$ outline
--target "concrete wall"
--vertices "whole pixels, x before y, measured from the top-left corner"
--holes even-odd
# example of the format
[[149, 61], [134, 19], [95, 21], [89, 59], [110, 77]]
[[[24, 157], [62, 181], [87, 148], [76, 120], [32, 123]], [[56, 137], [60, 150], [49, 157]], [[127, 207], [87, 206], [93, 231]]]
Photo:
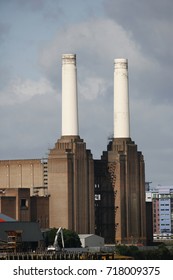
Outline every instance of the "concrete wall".
[[26, 188], [23, 189], [19, 188], [12, 188], [10, 189], [5, 189], [3, 193], [1, 193], [0, 200], [1, 201], [0, 206], [0, 212], [15, 219], [19, 221], [30, 221], [30, 190]]
[[[28, 159], [23, 160], [1, 160], [0, 163], [0, 188], [30, 188], [31, 190], [31, 196], [34, 192], [34, 187], [38, 187], [46, 185], [45, 184], [44, 176], [45, 170], [42, 160], [36, 159]], [[41, 189], [39, 190], [41, 195], [43, 194]]]

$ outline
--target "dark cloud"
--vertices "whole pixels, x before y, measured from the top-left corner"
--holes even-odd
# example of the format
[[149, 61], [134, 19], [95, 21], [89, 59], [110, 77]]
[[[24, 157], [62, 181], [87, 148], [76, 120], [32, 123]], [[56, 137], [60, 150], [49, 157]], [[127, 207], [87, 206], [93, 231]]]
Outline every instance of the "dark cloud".
[[[44, 9], [46, 3], [45, 0], [28, 0], [30, 1], [24, 0], [15, 0], [19, 7], [22, 8], [26, 9], [26, 8], [36, 12], [40, 11]], [[14, 2], [13, 0], [12, 2]]]
[[10, 30], [10, 25], [2, 22], [0, 22], [0, 43], [1, 45], [8, 34]]
[[[138, 95], [140, 98], [140, 91], [147, 99], [151, 99], [153, 103], [164, 102], [173, 102], [172, 88], [173, 88], [172, 72], [173, 62], [173, 51], [172, 47], [173, 43], [172, 29], [173, 23], [173, 19], [172, 15], [173, 11], [173, 2], [170, 0], [163, 1], [159, 0], [150, 1], [146, 1], [130, 0], [132, 1], [120, 0], [115, 1], [109, 0], [104, 2], [104, 6], [106, 14], [125, 29], [131, 32], [133, 41], [134, 41], [139, 45], [142, 55], [145, 55], [152, 63], [152, 67], [146, 71], [143, 71], [142, 76], [136, 70], [133, 78]], [[132, 65], [133, 67], [133, 60]]]
[[[146, 167], [146, 180], [162, 184], [171, 184], [173, 179], [171, 170], [173, 153], [172, 147], [173, 135], [171, 124], [173, 117], [172, 105], [173, 101], [172, 94], [173, 87], [172, 80], [173, 57], [172, 50], [173, 41], [172, 30], [172, 1], [107, 0], [99, 1], [38, 1], [34, 0], [28, 1], [21, 0], [7, 1], [1, 1], [7, 12], [13, 7], [15, 12], [11, 15], [16, 19], [10, 32], [11, 36], [7, 48], [14, 51], [9, 55], [10, 51], [5, 52], [5, 48], [1, 48], [1, 55], [2, 59], [0, 69], [0, 120], [1, 141], [0, 150], [1, 158], [33, 158], [45, 156], [49, 148], [53, 147], [55, 142], [61, 135], [61, 53], [77, 53], [79, 108], [79, 118], [80, 134], [93, 154], [95, 158], [99, 158], [107, 146], [108, 138], [113, 132], [113, 59], [119, 57], [127, 57], [129, 62], [129, 79], [131, 119], [131, 136], [144, 155]], [[23, 20], [24, 10], [31, 30], [27, 33]], [[4, 39], [9, 31], [8, 26], [2, 26], [0, 32]], [[102, 1], [104, 5], [104, 15], [100, 13]], [[38, 87], [40, 94], [34, 89]], [[12, 23], [7, 17], [7, 22]], [[16, 45], [16, 33], [18, 40]]]
[[172, 0], [161, 1], [161, 0], [148, 1], [144, 1], [132, 0], [131, 1], [121, 0], [113, 1], [115, 0], [105, 0], [104, 3], [105, 11], [107, 15], [120, 24], [124, 28], [132, 33], [135, 39], [139, 42], [141, 47], [151, 58], [154, 54], [155, 57], [164, 58], [170, 54], [172, 55], [172, 50], [173, 36], [171, 36], [172, 32], [173, 19], [172, 15], [173, 11], [173, 4]]
[[29, 100], [23, 104], [13, 104], [13, 106], [5, 106], [1, 107], [0, 114], [0, 119], [4, 121], [0, 124], [1, 134], [1, 159], [29, 158], [38, 158], [47, 156], [48, 149], [53, 146], [61, 132], [59, 131], [60, 123], [59, 113], [60, 109], [60, 103], [57, 98], [54, 94], [46, 94], [41, 97], [39, 96], [34, 96]]
[[[132, 0], [104, 0], [103, 2], [105, 11], [107, 15], [111, 17], [118, 22], [127, 29], [129, 28], [133, 31], [144, 30], [146, 26], [148, 23], [152, 23], [156, 21], [168, 21], [172, 22], [173, 20], [172, 16], [173, 8], [173, 4], [172, 0], [164, 0], [166, 1], [158, 0], [154, 0], [152, 1], [148, 0], [144, 1]], [[152, 25], [151, 28], [152, 30]]]

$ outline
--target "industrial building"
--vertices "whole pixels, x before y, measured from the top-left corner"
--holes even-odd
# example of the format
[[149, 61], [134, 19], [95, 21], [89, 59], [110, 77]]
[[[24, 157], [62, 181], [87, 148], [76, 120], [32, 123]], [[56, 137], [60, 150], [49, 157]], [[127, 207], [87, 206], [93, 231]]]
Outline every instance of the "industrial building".
[[47, 159], [17, 159], [15, 160], [0, 160], [0, 189], [19, 188], [30, 188], [31, 195], [46, 195], [47, 193], [48, 176], [47, 169]]
[[128, 61], [125, 59], [116, 59], [114, 62], [114, 135], [107, 147], [107, 151], [103, 152], [101, 160], [95, 161], [95, 181], [96, 205], [95, 209], [96, 213], [96, 234], [104, 236], [105, 242], [109, 243], [130, 244], [146, 244], [146, 218], [145, 195], [145, 174], [144, 159], [142, 153], [137, 150], [137, 145], [130, 139], [130, 118], [128, 80]]
[[[54, 147], [50, 151], [47, 159], [18, 160], [0, 161], [0, 187], [1, 189], [0, 198], [2, 202], [5, 190], [30, 188], [30, 199], [20, 198], [21, 203], [28, 201], [27, 207], [30, 207], [30, 221], [40, 221], [41, 227], [64, 227], [75, 231], [79, 234], [96, 234], [104, 238], [106, 243], [121, 243], [125, 244], [138, 243], [146, 244], [146, 219], [145, 196], [145, 170], [144, 159], [142, 153], [138, 151], [137, 146], [130, 136], [130, 118], [129, 101], [128, 78], [128, 61], [125, 59], [116, 59], [114, 62], [114, 135], [107, 148], [103, 153], [100, 160], [94, 160], [91, 151], [87, 149], [85, 141], [80, 136], [78, 125], [79, 121], [78, 116], [78, 101], [76, 55], [72, 54], [64, 54], [62, 57], [62, 132]], [[7, 210], [1, 206], [1, 211], [8, 215]], [[13, 218], [20, 220], [20, 216], [12, 214]], [[16, 208], [22, 206], [19, 203], [13, 202]]]
[[9, 252], [22, 251], [35, 250], [38, 248], [43, 248], [44, 242], [42, 234], [39, 226], [38, 223], [32, 222], [9, 221], [2, 221], [4, 222], [0, 222], [0, 252], [3, 251]]
[[79, 237], [82, 245], [80, 245], [84, 248], [95, 247], [101, 248], [99, 247], [104, 247], [104, 238], [101, 237], [93, 234], [79, 234]]
[[28, 221], [37, 222], [40, 226], [42, 228], [48, 228], [49, 226], [49, 197], [48, 195], [44, 196], [32, 195], [30, 193], [30, 188], [3, 188], [5, 189], [0, 189], [0, 213], [2, 213], [14, 219], [14, 220], [21, 221], [30, 222]]
[[61, 137], [50, 151], [48, 158], [48, 183], [50, 198], [50, 227], [62, 227], [74, 230], [80, 234], [83, 233], [94, 233], [94, 168], [92, 156], [90, 150], [87, 150], [85, 142], [80, 138], [78, 126], [77, 81], [76, 55], [70, 54], [62, 56], [62, 132]]

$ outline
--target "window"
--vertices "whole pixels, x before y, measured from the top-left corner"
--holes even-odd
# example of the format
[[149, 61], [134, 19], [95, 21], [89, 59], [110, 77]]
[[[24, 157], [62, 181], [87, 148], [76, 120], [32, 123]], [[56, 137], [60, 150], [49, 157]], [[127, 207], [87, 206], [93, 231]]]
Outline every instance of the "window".
[[27, 209], [28, 207], [28, 200], [24, 198], [23, 197], [20, 201], [20, 205], [21, 209]]
[[99, 194], [95, 194], [95, 200], [101, 200], [101, 195]]

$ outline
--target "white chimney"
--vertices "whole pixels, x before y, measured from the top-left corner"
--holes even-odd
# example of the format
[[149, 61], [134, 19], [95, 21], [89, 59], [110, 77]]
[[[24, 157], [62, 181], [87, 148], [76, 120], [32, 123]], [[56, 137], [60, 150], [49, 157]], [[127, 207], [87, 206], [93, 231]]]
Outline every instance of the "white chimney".
[[79, 133], [78, 128], [78, 105], [77, 86], [77, 78], [76, 59], [76, 55], [74, 54], [63, 54], [62, 57], [62, 136], [78, 136]]
[[128, 60], [123, 58], [119, 59], [115, 59], [114, 62], [114, 138], [130, 138], [130, 122], [129, 103], [128, 82]]

